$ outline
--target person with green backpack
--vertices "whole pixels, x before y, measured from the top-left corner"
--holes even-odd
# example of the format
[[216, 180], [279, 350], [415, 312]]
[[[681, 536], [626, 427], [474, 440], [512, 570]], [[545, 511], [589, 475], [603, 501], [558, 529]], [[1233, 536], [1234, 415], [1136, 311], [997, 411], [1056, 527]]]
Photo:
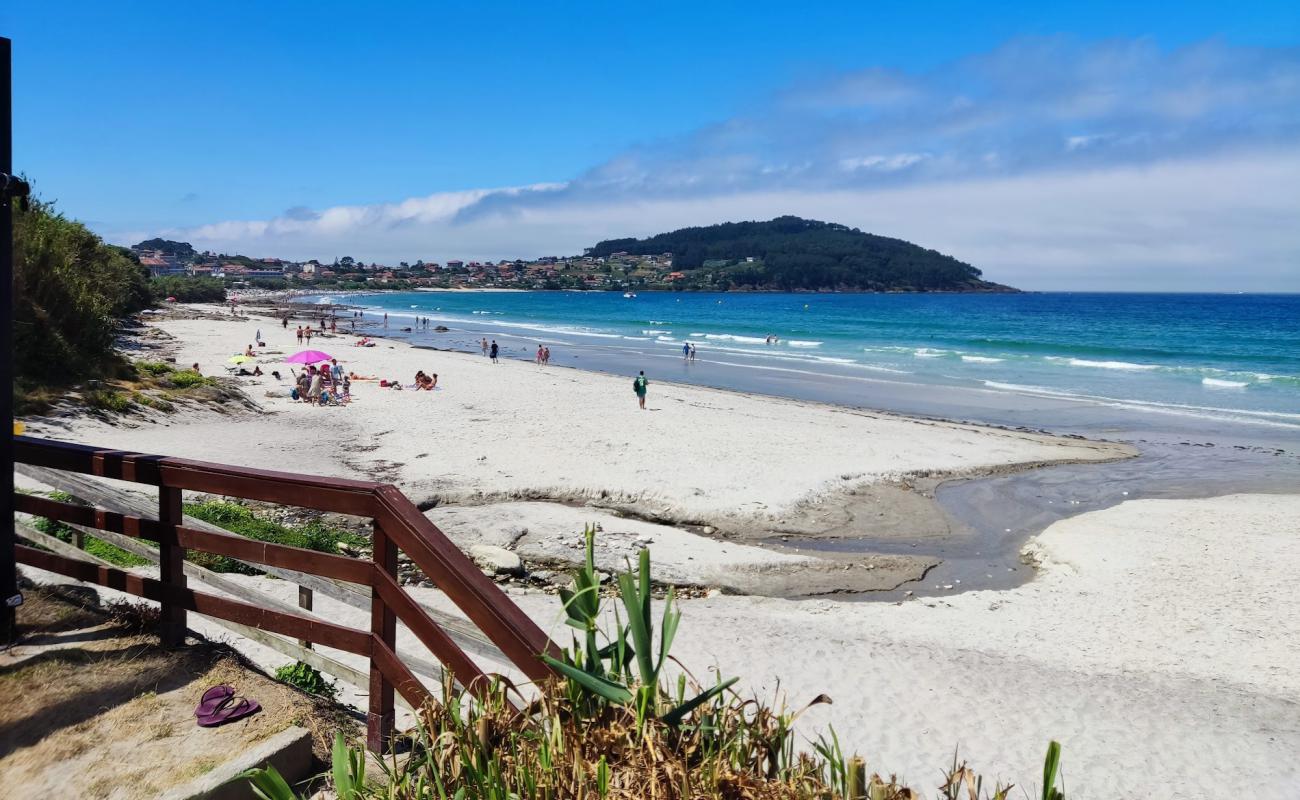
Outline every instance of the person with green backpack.
[[644, 371], [640, 371], [639, 376], [635, 378], [633, 383], [634, 391], [638, 398], [639, 406], [643, 411], [645, 408], [646, 395], [648, 384], [648, 379], [644, 376]]

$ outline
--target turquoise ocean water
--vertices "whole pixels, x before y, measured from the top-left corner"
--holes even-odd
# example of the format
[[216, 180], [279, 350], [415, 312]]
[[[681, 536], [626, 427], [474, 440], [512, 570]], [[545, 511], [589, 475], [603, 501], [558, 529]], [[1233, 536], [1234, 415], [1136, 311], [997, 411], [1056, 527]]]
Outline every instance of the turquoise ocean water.
[[[396, 334], [416, 316], [425, 316], [464, 335], [500, 335], [508, 355], [529, 358], [536, 343], [546, 343], [557, 354], [600, 350], [608, 361], [623, 352], [629, 365], [652, 359], [680, 358], [683, 342], [696, 345], [697, 365], [714, 364], [781, 380], [783, 387], [826, 375], [937, 387], [956, 386], [1046, 398], [1062, 397], [1285, 427], [1300, 427], [1300, 295], [1033, 293], [1006, 295], [729, 294], [644, 293], [632, 299], [608, 292], [407, 292], [357, 296], [347, 300], [390, 315], [390, 331]], [[413, 331], [414, 340], [434, 337]]]

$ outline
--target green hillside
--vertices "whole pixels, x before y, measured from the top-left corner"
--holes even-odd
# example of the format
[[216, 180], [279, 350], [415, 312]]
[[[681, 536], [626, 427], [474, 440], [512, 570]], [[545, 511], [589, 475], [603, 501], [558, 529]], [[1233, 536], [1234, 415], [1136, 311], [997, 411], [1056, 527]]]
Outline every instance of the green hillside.
[[982, 279], [980, 269], [947, 255], [902, 240], [866, 233], [842, 225], [786, 216], [767, 221], [737, 222], [687, 228], [642, 239], [617, 239], [602, 241], [586, 252], [591, 256], [672, 254], [672, 268], [687, 273], [682, 285], [691, 288], [743, 288], [794, 291], [1016, 291]]

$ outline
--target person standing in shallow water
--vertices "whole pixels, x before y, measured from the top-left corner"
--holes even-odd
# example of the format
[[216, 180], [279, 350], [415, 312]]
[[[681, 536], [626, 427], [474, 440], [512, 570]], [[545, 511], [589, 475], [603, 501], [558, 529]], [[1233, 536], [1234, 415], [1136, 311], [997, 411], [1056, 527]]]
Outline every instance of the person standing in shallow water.
[[643, 410], [647, 407], [645, 405], [648, 386], [648, 379], [644, 376], [644, 371], [640, 371], [638, 376], [634, 381], [634, 391], [638, 398], [639, 408]]
[[499, 348], [494, 339], [491, 343], [489, 352], [492, 363], [498, 363]]

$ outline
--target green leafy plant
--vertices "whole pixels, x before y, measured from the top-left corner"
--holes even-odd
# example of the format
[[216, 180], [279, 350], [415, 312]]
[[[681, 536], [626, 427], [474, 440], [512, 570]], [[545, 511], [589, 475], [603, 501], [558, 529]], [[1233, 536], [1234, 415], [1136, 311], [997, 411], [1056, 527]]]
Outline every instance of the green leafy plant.
[[602, 647], [599, 642], [601, 610], [600, 579], [594, 564], [594, 527], [585, 529], [585, 557], [583, 566], [574, 573], [574, 588], [560, 590], [568, 625], [582, 631], [583, 641], [575, 640], [571, 651], [563, 661], [548, 655], [542, 657], [570, 682], [570, 686], [596, 704], [633, 705], [640, 725], [653, 716], [672, 726], [681, 724], [687, 716], [729, 688], [737, 679], [722, 681], [690, 698], [673, 703], [660, 678], [682, 615], [675, 603], [675, 591], [670, 588], [666, 594], [657, 646], [651, 600], [650, 553], [645, 548], [639, 552], [637, 571], [619, 574], [618, 585], [622, 606], [627, 616], [627, 624], [623, 625], [616, 608], [614, 636]]
[[272, 764], [265, 767], [247, 770], [240, 775], [249, 781], [254, 794], [260, 800], [301, 800], [300, 795], [294, 792], [288, 783]]
[[276, 679], [310, 693], [332, 699], [337, 696], [338, 689], [336, 684], [325, 679], [320, 672], [308, 664], [299, 661], [292, 664], [285, 665], [277, 669], [275, 675]]

